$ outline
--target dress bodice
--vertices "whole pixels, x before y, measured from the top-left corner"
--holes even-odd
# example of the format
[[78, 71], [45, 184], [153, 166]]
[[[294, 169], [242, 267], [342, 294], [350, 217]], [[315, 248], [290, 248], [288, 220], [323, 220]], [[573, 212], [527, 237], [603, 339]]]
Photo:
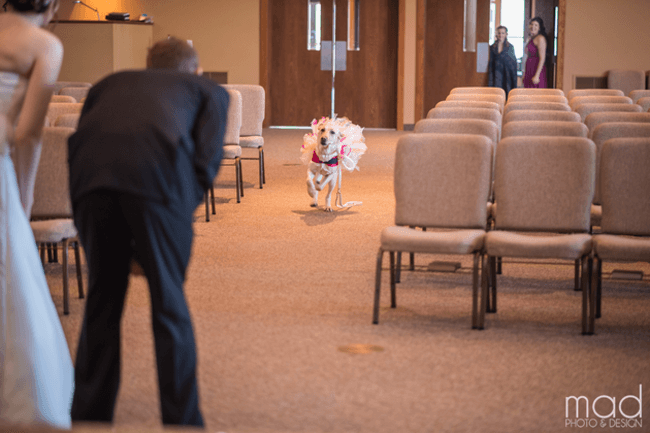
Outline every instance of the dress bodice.
[[[7, 125], [15, 125], [17, 117], [22, 105], [25, 94], [27, 80], [15, 73], [4, 72], [0, 72], [0, 116], [5, 116]], [[4, 133], [0, 133], [0, 154], [4, 154], [7, 150], [9, 144], [6, 139]]]

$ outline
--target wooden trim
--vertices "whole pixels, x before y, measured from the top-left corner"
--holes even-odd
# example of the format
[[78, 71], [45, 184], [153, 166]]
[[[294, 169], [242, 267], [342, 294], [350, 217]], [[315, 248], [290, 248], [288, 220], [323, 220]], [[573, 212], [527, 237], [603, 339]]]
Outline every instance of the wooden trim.
[[271, 114], [269, 97], [270, 93], [269, 66], [268, 68], [269, 58], [269, 30], [269, 0], [259, 0], [260, 18], [260, 36], [259, 69], [259, 82], [265, 91], [265, 116], [263, 124], [263, 127], [268, 127], [271, 123]]
[[397, 118], [396, 127], [397, 130], [404, 130], [404, 90], [405, 68], [405, 33], [406, 19], [405, 15], [406, 11], [406, 0], [399, 0], [399, 18], [398, 41], [398, 60], [397, 83], [397, 107], [396, 114]]
[[416, 122], [424, 117], [424, 98], [425, 88], [424, 84], [425, 66], [425, 41], [426, 5], [426, 0], [417, 0], [416, 13], [416, 84], [414, 121]]
[[557, 66], [556, 77], [556, 88], [563, 89], [564, 87], [564, 79], [563, 75], [564, 71], [564, 58], [565, 36], [566, 10], [566, 0], [559, 0], [558, 23], [558, 39], [557, 37], [558, 50], [556, 62]]

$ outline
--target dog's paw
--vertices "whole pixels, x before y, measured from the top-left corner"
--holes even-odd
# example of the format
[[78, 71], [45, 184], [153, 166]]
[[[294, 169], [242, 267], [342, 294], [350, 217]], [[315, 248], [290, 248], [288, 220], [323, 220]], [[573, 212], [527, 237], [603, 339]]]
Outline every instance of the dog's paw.
[[311, 203], [310, 206], [311, 207], [315, 208], [315, 207], [319, 206], [317, 204], [313, 203]]
[[333, 212], [333, 208], [330, 206], [328, 206], [324, 208], [325, 212]]

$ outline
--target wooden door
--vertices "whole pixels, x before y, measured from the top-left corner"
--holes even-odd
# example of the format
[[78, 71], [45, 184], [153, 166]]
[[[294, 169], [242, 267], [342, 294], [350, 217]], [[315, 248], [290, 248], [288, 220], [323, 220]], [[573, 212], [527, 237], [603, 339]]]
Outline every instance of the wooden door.
[[[477, 73], [477, 52], [463, 52], [464, 16], [464, 1], [429, 0], [425, 2], [424, 47], [424, 86], [423, 113], [415, 113], [423, 117], [436, 103], [445, 99], [454, 87], [471, 86], [486, 86], [488, 80], [487, 73]], [[477, 42], [489, 42], [489, 26], [490, 0], [477, 0]]]
[[[332, 78], [331, 71], [320, 71], [321, 52], [307, 50], [308, 0], [267, 0], [267, 9], [262, 11], [262, 19], [267, 19], [267, 34], [261, 36], [269, 41], [262, 45], [268, 70], [261, 81], [266, 84], [267, 98], [267, 119], [270, 126], [308, 126], [312, 119], [330, 115]], [[398, 4], [398, 0], [375, 0], [360, 2], [360, 51], [347, 51], [347, 71], [337, 71], [335, 81], [335, 111], [339, 117], [346, 116], [363, 127], [396, 128], [397, 122]], [[332, 0], [322, 0], [322, 41], [332, 41]], [[337, 0], [337, 41], [347, 40], [347, 0]]]

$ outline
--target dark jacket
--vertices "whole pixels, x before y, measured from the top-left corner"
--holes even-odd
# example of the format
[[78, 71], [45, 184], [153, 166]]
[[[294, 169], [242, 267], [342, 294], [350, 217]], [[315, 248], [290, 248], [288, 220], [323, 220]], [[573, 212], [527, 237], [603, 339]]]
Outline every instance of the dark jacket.
[[121, 72], [108, 76], [90, 89], [81, 114], [77, 130], [68, 140], [71, 197], [73, 204], [85, 194], [98, 189], [116, 190], [149, 199], [164, 202], [200, 203], [204, 192], [211, 184], [220, 166], [228, 105], [228, 93], [216, 83], [206, 78], [168, 70], [139, 70]]
[[507, 96], [512, 89], [517, 87], [517, 61], [513, 45], [506, 41], [500, 54], [498, 51], [498, 42], [495, 42], [490, 48], [489, 54], [488, 75], [488, 86], [503, 88]]

